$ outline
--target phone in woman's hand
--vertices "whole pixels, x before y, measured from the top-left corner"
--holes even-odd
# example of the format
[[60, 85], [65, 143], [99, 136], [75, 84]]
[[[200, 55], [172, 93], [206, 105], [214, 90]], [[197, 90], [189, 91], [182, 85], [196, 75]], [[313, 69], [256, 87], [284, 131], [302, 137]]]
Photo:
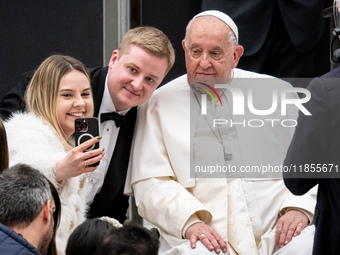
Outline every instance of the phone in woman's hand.
[[[87, 118], [77, 118], [75, 121], [75, 131], [74, 135], [75, 139], [75, 146], [77, 146], [95, 137], [99, 136], [99, 132], [98, 119], [94, 117], [89, 117]], [[90, 151], [99, 148], [99, 142], [93, 145], [85, 150], [84, 152]], [[96, 163], [89, 166], [95, 166], [99, 165], [99, 162]]]

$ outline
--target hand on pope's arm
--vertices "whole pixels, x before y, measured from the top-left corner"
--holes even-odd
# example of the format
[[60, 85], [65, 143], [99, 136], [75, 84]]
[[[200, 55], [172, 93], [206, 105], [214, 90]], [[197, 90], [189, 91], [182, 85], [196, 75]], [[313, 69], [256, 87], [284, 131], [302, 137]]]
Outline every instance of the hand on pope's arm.
[[275, 238], [276, 242], [277, 245], [281, 248], [286, 245], [291, 241], [293, 236], [298, 236], [301, 232], [308, 224], [308, 217], [302, 212], [298, 210], [293, 209], [286, 211], [286, 213], [278, 220]]
[[214, 250], [218, 254], [222, 249], [223, 253], [227, 253], [227, 247], [226, 243], [222, 238], [216, 231], [215, 229], [206, 224], [202, 222], [197, 222], [192, 225], [187, 229], [185, 233], [185, 237], [190, 240], [190, 244], [193, 249], [196, 248], [196, 243], [199, 239], [210, 251]]
[[100, 137], [95, 137], [83, 143], [69, 151], [65, 157], [61, 160], [57, 162], [56, 167], [56, 178], [59, 183], [65, 179], [72, 177], [75, 177], [87, 172], [91, 172], [95, 170], [98, 166], [89, 166], [95, 163], [100, 161], [103, 157], [103, 149], [101, 148], [85, 152], [84, 151], [89, 147], [96, 143], [100, 141]]

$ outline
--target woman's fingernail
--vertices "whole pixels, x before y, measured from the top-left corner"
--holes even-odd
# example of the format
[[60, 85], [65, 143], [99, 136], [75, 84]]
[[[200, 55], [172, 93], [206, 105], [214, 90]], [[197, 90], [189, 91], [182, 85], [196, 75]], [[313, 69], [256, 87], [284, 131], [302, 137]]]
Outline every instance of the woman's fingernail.
[[103, 138], [101, 136], [97, 136], [98, 141], [99, 140]]

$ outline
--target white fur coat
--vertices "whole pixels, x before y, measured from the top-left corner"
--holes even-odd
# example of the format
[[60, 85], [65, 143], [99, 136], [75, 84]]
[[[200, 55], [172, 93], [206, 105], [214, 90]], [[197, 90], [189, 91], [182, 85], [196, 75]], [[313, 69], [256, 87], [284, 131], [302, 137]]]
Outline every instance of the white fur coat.
[[9, 159], [10, 166], [20, 163], [28, 164], [39, 170], [54, 184], [58, 191], [61, 202], [61, 218], [59, 227], [57, 231], [57, 248], [60, 255], [65, 254], [65, 250], [69, 236], [75, 228], [85, 220], [86, 206], [86, 198], [89, 188], [87, 175], [83, 175], [65, 180], [61, 183], [57, 183], [55, 175], [55, 166], [58, 161], [65, 157], [67, 152], [55, 132], [53, 128], [46, 124], [39, 118], [35, 116], [31, 113], [25, 114], [18, 113], [13, 116], [5, 125], [8, 138], [9, 155]]

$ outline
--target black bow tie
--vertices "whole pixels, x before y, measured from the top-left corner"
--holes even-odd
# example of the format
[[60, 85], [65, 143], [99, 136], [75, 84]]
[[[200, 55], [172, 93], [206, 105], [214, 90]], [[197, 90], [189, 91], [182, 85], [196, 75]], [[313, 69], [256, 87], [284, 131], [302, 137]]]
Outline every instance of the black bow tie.
[[102, 113], [101, 116], [101, 123], [106, 121], [111, 120], [115, 121], [116, 128], [126, 124], [128, 121], [128, 120], [125, 115], [120, 115], [116, 112], [110, 112], [106, 113]]

